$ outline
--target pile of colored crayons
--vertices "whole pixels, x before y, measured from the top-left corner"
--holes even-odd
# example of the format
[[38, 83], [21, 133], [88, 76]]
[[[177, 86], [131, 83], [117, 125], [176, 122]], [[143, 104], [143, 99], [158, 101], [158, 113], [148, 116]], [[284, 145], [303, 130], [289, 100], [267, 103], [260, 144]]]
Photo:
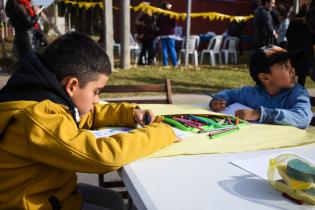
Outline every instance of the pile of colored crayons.
[[201, 133], [208, 133], [208, 135], [211, 139], [227, 134], [234, 132], [239, 130], [239, 125], [247, 122], [238, 119], [238, 117], [225, 116], [191, 115], [175, 115], [173, 116], [164, 116], [164, 122], [168, 124], [181, 130], [194, 132]]

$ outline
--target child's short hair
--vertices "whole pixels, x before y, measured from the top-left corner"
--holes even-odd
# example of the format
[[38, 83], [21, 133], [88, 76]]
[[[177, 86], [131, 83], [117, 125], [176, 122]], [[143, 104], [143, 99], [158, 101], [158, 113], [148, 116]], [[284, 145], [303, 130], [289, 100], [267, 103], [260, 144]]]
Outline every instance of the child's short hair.
[[67, 76], [74, 76], [78, 78], [81, 87], [83, 87], [87, 82], [95, 80], [100, 73], [109, 76], [111, 73], [111, 64], [107, 55], [103, 48], [89, 37], [83, 34], [76, 32], [72, 32], [60, 37], [50, 44], [44, 51], [42, 55], [42, 60], [44, 64], [49, 70], [55, 74], [59, 81], [60, 81]]
[[270, 68], [273, 64], [290, 59], [296, 59], [301, 55], [302, 55], [303, 51], [299, 50], [293, 50], [289, 52], [286, 50], [280, 47], [273, 45], [268, 45], [270, 46], [265, 46], [259, 49], [252, 54], [249, 63], [249, 68], [250, 74], [252, 78], [256, 83], [260, 83], [258, 76], [259, 73], [270, 73]]

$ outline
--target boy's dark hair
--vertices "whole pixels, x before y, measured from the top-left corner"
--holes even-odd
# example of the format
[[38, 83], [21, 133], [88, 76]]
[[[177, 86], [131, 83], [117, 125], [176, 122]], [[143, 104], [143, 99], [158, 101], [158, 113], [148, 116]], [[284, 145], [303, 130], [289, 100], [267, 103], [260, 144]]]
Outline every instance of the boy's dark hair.
[[72, 32], [60, 37], [50, 44], [45, 50], [42, 55], [42, 60], [44, 64], [49, 70], [55, 74], [59, 81], [60, 81], [67, 76], [74, 76], [78, 78], [81, 87], [83, 87], [89, 82], [97, 79], [98, 74], [104, 74], [108, 76], [111, 74], [111, 65], [108, 57], [106, 53], [103, 48], [89, 37], [83, 34], [76, 32]]
[[301, 50], [293, 50], [288, 52], [288, 51], [280, 47], [273, 45], [268, 45], [270, 46], [265, 46], [259, 49], [252, 54], [249, 63], [249, 67], [250, 75], [255, 82], [257, 83], [255, 84], [261, 84], [261, 83], [258, 77], [259, 73], [270, 73], [270, 68], [273, 64], [281, 62], [290, 59], [299, 59], [302, 55], [303, 57], [303, 51]]

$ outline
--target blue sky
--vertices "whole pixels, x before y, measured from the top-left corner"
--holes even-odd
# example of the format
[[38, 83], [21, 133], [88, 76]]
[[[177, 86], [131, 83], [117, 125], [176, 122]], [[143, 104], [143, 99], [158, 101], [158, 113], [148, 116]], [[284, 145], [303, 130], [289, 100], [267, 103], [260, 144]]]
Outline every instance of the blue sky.
[[47, 7], [48, 6], [52, 3], [53, 3], [53, 0], [33, 0], [33, 2], [37, 5], [42, 5]]

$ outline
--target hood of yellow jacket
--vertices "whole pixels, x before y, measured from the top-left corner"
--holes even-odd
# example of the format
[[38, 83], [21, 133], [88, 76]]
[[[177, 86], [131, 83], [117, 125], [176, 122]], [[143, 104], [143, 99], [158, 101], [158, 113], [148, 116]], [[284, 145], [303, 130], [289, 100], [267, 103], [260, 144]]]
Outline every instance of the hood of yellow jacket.
[[[0, 109], [0, 117], [2, 122], [0, 122], [0, 132], [2, 132], [9, 123], [12, 118], [8, 117], [14, 115], [11, 113], [10, 115], [10, 110], [18, 110], [19, 108], [23, 109], [27, 103], [23, 102], [40, 102], [45, 100], [49, 100], [56, 103], [66, 105], [64, 106], [68, 107], [74, 119], [78, 123], [78, 119], [76, 119], [77, 109], [70, 97], [66, 94], [56, 76], [52, 72], [47, 69], [41, 61], [40, 56], [31, 51], [30, 51], [16, 64], [14, 74], [10, 78], [6, 84], [0, 91], [0, 102], [4, 107]], [[6, 104], [9, 102], [16, 102], [12, 104]]]

